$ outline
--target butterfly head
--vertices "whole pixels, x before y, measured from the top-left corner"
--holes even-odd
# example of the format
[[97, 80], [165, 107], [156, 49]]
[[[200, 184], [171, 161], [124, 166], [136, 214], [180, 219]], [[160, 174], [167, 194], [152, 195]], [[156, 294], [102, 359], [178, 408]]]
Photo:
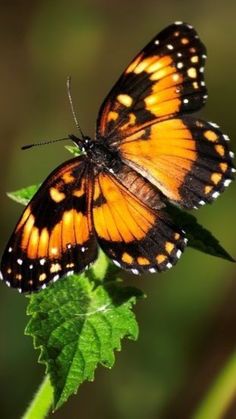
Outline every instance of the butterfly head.
[[84, 135], [82, 139], [72, 134], [71, 134], [67, 136], [69, 137], [68, 138], [73, 141], [75, 145], [79, 147], [81, 151], [87, 153], [87, 151], [91, 149], [93, 146], [93, 140], [89, 137]]

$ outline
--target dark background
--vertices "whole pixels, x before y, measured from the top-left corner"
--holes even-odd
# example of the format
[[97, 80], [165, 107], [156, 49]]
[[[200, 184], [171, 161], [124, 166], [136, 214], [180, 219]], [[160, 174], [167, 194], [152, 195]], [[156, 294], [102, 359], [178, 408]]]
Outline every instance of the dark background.
[[[69, 156], [62, 143], [23, 152], [19, 151], [21, 145], [49, 138], [60, 138], [75, 130], [66, 95], [66, 76], [72, 76], [74, 102], [84, 131], [93, 136], [98, 109], [103, 99], [124, 68], [139, 50], [161, 29], [176, 20], [187, 21], [196, 27], [208, 50], [206, 80], [209, 90], [209, 100], [201, 115], [208, 120], [217, 122], [232, 139], [232, 150], [236, 147], [235, 105], [236, 59], [235, 39], [236, 35], [235, 17], [236, 5], [234, 1], [196, 1], [147, 0], [140, 2], [132, 0], [36, 1], [0, 2], [0, 88], [0, 147], [1, 153], [0, 178], [1, 226], [0, 245], [2, 250], [23, 208], [7, 199], [5, 192], [42, 181], [50, 171]], [[164, 419], [189, 419], [209, 389], [218, 373], [235, 348], [236, 336], [235, 328], [236, 312], [235, 300], [236, 288], [234, 264], [201, 253], [189, 248], [177, 266], [168, 273], [143, 279], [134, 279], [134, 285], [142, 287], [148, 298], [138, 304], [136, 311], [140, 327], [140, 337], [137, 343], [125, 341], [121, 353], [117, 353], [115, 366], [111, 371], [99, 368], [94, 383], [84, 383], [76, 396], [72, 397], [66, 405], [54, 415], [55, 419], [65, 418]], [[20, 417], [42, 379], [45, 368], [37, 364], [38, 353], [33, 350], [31, 338], [22, 335], [26, 322], [26, 299], [2, 285], [0, 291], [1, 342], [0, 349], [0, 418], [14, 419]], [[229, 252], [236, 258], [235, 212], [236, 188], [234, 183], [215, 203], [198, 211], [198, 220], [211, 230]], [[225, 417], [235, 417], [236, 411], [232, 404]]]

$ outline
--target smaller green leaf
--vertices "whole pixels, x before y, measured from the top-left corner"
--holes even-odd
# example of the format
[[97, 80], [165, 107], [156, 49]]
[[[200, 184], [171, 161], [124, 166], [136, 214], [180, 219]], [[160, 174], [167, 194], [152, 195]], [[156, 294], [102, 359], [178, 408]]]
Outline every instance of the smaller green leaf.
[[[100, 248], [99, 249], [99, 254], [97, 259], [93, 264], [89, 271], [89, 274], [93, 274], [92, 275], [91, 279], [100, 281], [104, 281], [104, 279], [106, 276], [106, 274], [111, 265], [113, 266], [113, 265], [110, 260]], [[112, 275], [111, 278], [114, 279], [114, 275]]]
[[20, 189], [16, 191], [10, 192], [7, 193], [7, 196], [18, 203], [22, 204], [23, 205], [27, 205], [33, 196], [37, 191], [40, 185], [40, 184], [36, 185], [32, 185], [25, 188]]
[[180, 208], [168, 205], [168, 211], [172, 218], [179, 227], [185, 231], [188, 239], [188, 246], [192, 247], [202, 252], [234, 262], [235, 261], [229, 254], [220, 244], [218, 240], [206, 229], [199, 224], [194, 216], [179, 209]]
[[98, 364], [111, 368], [115, 362], [114, 350], [121, 350], [121, 339], [125, 337], [136, 340], [138, 335], [138, 326], [132, 309], [137, 297], [142, 296], [141, 291], [130, 287], [123, 287], [120, 282], [115, 280], [96, 285], [90, 279], [91, 273], [90, 270], [79, 276], [75, 275], [61, 280], [46, 289], [31, 296], [27, 312], [31, 317], [25, 332], [33, 337], [35, 348], [40, 348], [41, 352], [39, 362], [44, 363], [54, 389], [54, 405], [57, 410], [72, 394], [76, 393], [79, 386], [86, 380], [93, 381], [95, 370]]
[[66, 145], [65, 148], [71, 153], [75, 156], [78, 156], [82, 154], [82, 153], [78, 146], [72, 146]]

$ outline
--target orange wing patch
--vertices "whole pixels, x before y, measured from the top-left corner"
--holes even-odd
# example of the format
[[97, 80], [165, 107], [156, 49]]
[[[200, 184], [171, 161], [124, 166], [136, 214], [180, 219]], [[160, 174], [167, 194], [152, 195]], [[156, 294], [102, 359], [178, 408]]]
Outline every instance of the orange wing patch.
[[[117, 265], [136, 273], [161, 271], [170, 268], [179, 258], [185, 245], [184, 233], [174, 227], [164, 211], [154, 211], [142, 202], [112, 176], [101, 172], [95, 179], [95, 183], [93, 207], [93, 218], [99, 244], [108, 256], [112, 258]], [[170, 248], [170, 243], [174, 245]]]
[[66, 252], [68, 245], [73, 246], [78, 245], [76, 244], [82, 245], [88, 241], [91, 229], [91, 220], [86, 216], [74, 209], [68, 211], [64, 211], [62, 218], [52, 229], [50, 232], [46, 226], [42, 229], [35, 227], [33, 218], [30, 214], [28, 220], [22, 230], [22, 235], [21, 248], [25, 251], [28, 259], [47, 258], [56, 259], [61, 258], [63, 253]]
[[100, 189], [101, 196], [105, 198], [104, 202], [99, 205], [94, 205], [93, 210], [94, 224], [96, 230], [101, 238], [115, 241], [128, 243], [133, 241], [142, 239], [149, 231], [155, 221], [155, 215], [148, 210], [140, 201], [136, 200], [133, 196], [128, 194], [123, 188], [110, 177], [102, 173], [95, 179], [95, 189]]
[[140, 171], [142, 168], [142, 175], [145, 172], [147, 178], [154, 184], [170, 199], [174, 201], [181, 201], [180, 189], [183, 183], [186, 174], [190, 171], [193, 164], [197, 157], [196, 148], [196, 143], [187, 127], [184, 124], [182, 120], [171, 119], [154, 125], [147, 129], [148, 137], [144, 131], [144, 138], [137, 139], [131, 136], [126, 138], [120, 146], [123, 158]]
[[49, 232], [47, 228], [48, 227], [44, 227], [41, 232], [39, 239], [38, 248], [38, 257], [40, 258], [44, 258], [47, 254], [48, 249], [49, 245]]
[[194, 208], [202, 205], [206, 202], [212, 201], [230, 182], [233, 177], [232, 172], [233, 168], [232, 157], [227, 145], [227, 139], [216, 126], [206, 122], [188, 117], [180, 119], [174, 118], [154, 124], [149, 127], [126, 138], [120, 144], [120, 150], [123, 158], [128, 164], [161, 190], [163, 194], [173, 201], [186, 208]]

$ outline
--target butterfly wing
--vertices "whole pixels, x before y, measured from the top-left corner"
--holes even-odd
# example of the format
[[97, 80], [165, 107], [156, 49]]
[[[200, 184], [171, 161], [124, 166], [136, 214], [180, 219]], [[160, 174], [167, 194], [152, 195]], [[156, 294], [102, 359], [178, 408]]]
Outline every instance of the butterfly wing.
[[166, 270], [176, 263], [182, 252], [185, 245], [184, 233], [175, 227], [163, 209], [163, 204], [160, 196], [147, 181], [130, 169], [128, 167], [126, 171], [118, 174], [119, 179], [108, 173], [101, 172], [96, 176], [95, 181], [93, 204], [93, 218], [98, 242], [106, 254], [119, 266], [136, 274], [147, 272], [153, 272]]
[[130, 135], [145, 126], [181, 113], [194, 112], [202, 107], [207, 97], [203, 71], [206, 57], [206, 50], [192, 26], [182, 23], [175, 23], [166, 28], [155, 37], [136, 57], [127, 68], [106, 98], [100, 110], [97, 123], [97, 138], [104, 137], [109, 143], [116, 144], [120, 139]]
[[44, 288], [49, 281], [56, 280], [63, 275], [81, 271], [97, 258], [97, 246], [92, 226], [91, 215], [92, 181], [88, 164], [84, 157], [79, 157], [66, 162], [54, 171], [45, 181], [24, 211], [7, 246], [2, 258], [1, 269], [3, 280], [10, 286], [18, 288], [20, 292], [34, 291], [40, 288]]
[[228, 137], [222, 133], [215, 124], [205, 122], [201, 120], [186, 116], [181, 118], [175, 118], [156, 123], [122, 140], [119, 145], [119, 151], [123, 160], [130, 166], [141, 174], [160, 190], [167, 198], [182, 207], [190, 209], [211, 201], [218, 196], [232, 180], [234, 171], [232, 159], [233, 153], [228, 150]]
[[120, 155], [124, 162], [144, 176], [154, 185], [170, 200], [185, 208], [192, 208], [201, 206], [206, 202], [210, 202], [219, 195], [231, 181], [233, 170], [232, 155], [227, 144], [227, 138], [216, 126], [203, 121], [186, 116], [187, 113], [195, 111], [201, 108], [206, 100], [207, 94], [204, 79], [204, 67], [206, 56], [206, 50], [194, 29], [189, 25], [177, 22], [165, 29], [158, 35], [138, 54], [125, 71], [106, 99], [100, 111], [98, 122], [98, 139], [105, 139], [111, 146], [119, 150]]

